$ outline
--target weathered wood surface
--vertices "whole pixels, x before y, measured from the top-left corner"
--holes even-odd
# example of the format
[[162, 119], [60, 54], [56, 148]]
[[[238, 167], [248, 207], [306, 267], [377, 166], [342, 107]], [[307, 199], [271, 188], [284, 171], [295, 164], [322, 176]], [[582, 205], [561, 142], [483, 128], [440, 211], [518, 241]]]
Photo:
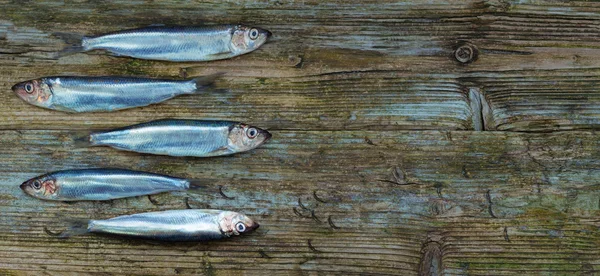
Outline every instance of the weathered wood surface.
[[[178, 274], [329, 274], [364, 273], [414, 275], [458, 275], [521, 274], [595, 275], [600, 269], [600, 181], [599, 162], [600, 92], [596, 91], [600, 78], [600, 2], [522, 1], [348, 1], [212, 2], [146, 1], [77, 1], [73, 3], [0, 1], [0, 213], [0, 274], [54, 274], [94, 272], [167, 275]], [[189, 25], [203, 22], [220, 23], [241, 22], [265, 27], [275, 34], [272, 41], [254, 53], [229, 60], [206, 63], [149, 62], [94, 53], [51, 59], [65, 44], [49, 35], [56, 30], [92, 34], [158, 23]], [[218, 85], [229, 90], [211, 95], [182, 97], [157, 105], [114, 113], [70, 114], [44, 110], [24, 103], [9, 91], [14, 82], [50, 75], [132, 75], [175, 78], [196, 76], [216, 72], [227, 73]], [[230, 157], [202, 159], [140, 155], [103, 148], [74, 149], [71, 141], [85, 130], [116, 127], [165, 117], [233, 119], [267, 127], [275, 136], [272, 142], [254, 151]], [[61, 231], [69, 218], [101, 218], [146, 211], [186, 208], [186, 201], [190, 206], [238, 210], [257, 218], [262, 227], [250, 236], [203, 244], [165, 244], [98, 236], [82, 236], [60, 241], [42, 230]], [[206, 180], [215, 186], [210, 190], [154, 196], [155, 205], [146, 196], [104, 203], [50, 203], [27, 197], [16, 187], [25, 179], [52, 170], [101, 166], [130, 168]], [[474, 59], [464, 64], [455, 59], [456, 49], [472, 49]], [[223, 198], [217, 191], [220, 184], [232, 199]], [[462, 50], [459, 58], [470, 56]]]

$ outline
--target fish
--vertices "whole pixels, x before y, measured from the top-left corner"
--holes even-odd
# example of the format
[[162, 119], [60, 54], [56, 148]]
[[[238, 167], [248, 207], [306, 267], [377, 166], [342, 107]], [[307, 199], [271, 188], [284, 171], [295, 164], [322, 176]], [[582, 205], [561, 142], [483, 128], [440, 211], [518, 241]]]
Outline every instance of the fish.
[[142, 213], [120, 216], [104, 220], [86, 220], [79, 222], [73, 222], [70, 228], [57, 235], [61, 238], [67, 238], [72, 236], [90, 233], [98, 233], [164, 241], [201, 241], [216, 240], [249, 233], [257, 229], [259, 225], [247, 216], [237, 212], [207, 209], [188, 209], [184, 210], [174, 210]]
[[46, 200], [61, 201], [99, 201], [154, 194], [173, 191], [184, 191], [191, 188], [198, 188], [203, 187], [197, 181], [138, 171], [120, 169], [97, 168], [93, 169], [78, 169], [57, 171], [38, 176], [24, 182], [19, 186], [25, 193], [35, 198]]
[[96, 50], [104, 50], [118, 56], [126, 56], [141, 59], [180, 62], [203, 61], [210, 61], [230, 58], [251, 52], [262, 46], [272, 34], [270, 31], [261, 28], [242, 25], [225, 25], [194, 27], [190, 26], [174, 26], [152, 25], [147, 27], [118, 31], [97, 36], [88, 37], [80, 35], [60, 32], [52, 34], [73, 45], [62, 50], [57, 56], [60, 57], [71, 54]]
[[258, 147], [268, 141], [272, 135], [267, 131], [244, 123], [231, 121], [205, 120], [163, 119], [130, 126], [118, 129], [94, 133], [75, 139], [73, 144], [77, 147], [98, 146], [108, 146], [121, 150], [160, 155], [198, 157], [208, 157], [228, 155], [248, 151]]
[[33, 105], [49, 109], [75, 113], [82, 112], [107, 112], [149, 105], [162, 102], [179, 95], [188, 94], [198, 94], [211, 90], [212, 82], [222, 74], [216, 74], [187, 80], [152, 79], [147, 78], [106, 76], [94, 77], [59, 76], [45, 77], [18, 83], [12, 87], [13, 92], [24, 101]]

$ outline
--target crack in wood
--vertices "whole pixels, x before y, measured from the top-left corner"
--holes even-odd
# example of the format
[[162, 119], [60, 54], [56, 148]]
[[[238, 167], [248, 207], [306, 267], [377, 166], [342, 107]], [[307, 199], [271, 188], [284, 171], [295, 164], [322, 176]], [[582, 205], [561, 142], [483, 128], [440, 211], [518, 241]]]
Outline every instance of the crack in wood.
[[226, 199], [231, 200], [235, 199], [235, 197], [231, 197], [224, 194], [223, 190], [223, 186], [221, 185], [219, 185], [219, 193], [222, 197]]
[[162, 204], [153, 198], [152, 195], [147, 195], [148, 200], [154, 205], [157, 206], [159, 206], [164, 205]]
[[492, 49], [481, 49], [481, 52], [487, 54], [493, 54], [512, 55], [531, 55], [535, 54], [533, 52], [525, 51], [506, 50]]
[[341, 228], [337, 226], [333, 223], [331, 215], [329, 215], [328, 220], [328, 222], [331, 228], [336, 229], [341, 229]]
[[442, 251], [440, 243], [433, 241], [425, 243], [421, 250], [421, 257], [418, 274], [422, 276], [434, 276], [442, 275], [443, 262], [442, 255]]
[[466, 178], [471, 178], [471, 173], [467, 170], [466, 165], [463, 165], [462, 168], [462, 172], [461, 170], [462, 175]]
[[403, 183], [405, 182], [406, 174], [403, 169], [397, 166], [393, 169], [392, 175], [397, 183]]
[[209, 204], [205, 203], [200, 203], [200, 206], [195, 207], [190, 204], [189, 201], [189, 197], [186, 197], [185, 200], [185, 204], [187, 209], [211, 209], [211, 206]]
[[423, 183], [413, 182], [407, 182], [406, 179], [406, 175], [403, 169], [397, 166], [392, 171], [392, 176], [393, 180], [383, 179], [377, 179], [378, 181], [390, 183], [397, 185], [403, 186], [404, 185], [427, 185]]
[[307, 244], [310, 250], [316, 253], [321, 253], [322, 251], [316, 249], [312, 244], [312, 239], [308, 239], [307, 242]]
[[258, 252], [261, 256], [263, 258], [271, 259], [272, 257], [266, 254], [266, 253], [263, 249], [259, 249]]
[[490, 190], [487, 190], [485, 194], [485, 197], [488, 202], [488, 211], [492, 218], [497, 218], [493, 212], [492, 206], [492, 202], [490, 194]]
[[311, 210], [311, 218], [317, 222], [319, 223], [323, 223], [322, 222], [315, 214], [315, 210]]
[[302, 265], [310, 261], [312, 261], [316, 259], [316, 256], [310, 256], [308, 257], [307, 257], [302, 261], [298, 264]]
[[308, 209], [306, 210], [310, 213], [309, 215], [305, 215], [300, 212], [296, 207], [293, 207], [293, 212], [298, 216], [304, 218], [309, 218], [314, 220], [315, 222], [322, 223], [322, 221], [315, 215], [315, 211], [310, 209]]
[[44, 225], [43, 230], [47, 235], [52, 236], [59, 236], [65, 231], [53, 232], [50, 230], [45, 226]]
[[439, 198], [442, 199], [443, 199], [442, 192], [443, 184], [439, 182], [438, 182], [433, 185], [436, 190], [436, 192]]
[[305, 206], [301, 201], [301, 198], [298, 198], [298, 203], [299, 207], [305, 210], [311, 211], [310, 210], [310, 209]]
[[373, 142], [372, 140], [371, 140], [367, 137], [364, 138], [364, 139], [367, 144], [374, 146], [376, 146]]
[[303, 68], [304, 62], [304, 57], [303, 55], [299, 55], [298, 58], [298, 62], [294, 65], [293, 66], [294, 68], [298, 68], [299, 69]]
[[315, 189], [313, 192], [313, 196], [315, 199], [316, 200], [319, 202], [324, 203], [328, 203], [328, 202], [324, 200], [317, 196], [317, 192]]
[[468, 98], [470, 102], [470, 106], [472, 115], [472, 119], [473, 129], [476, 131], [482, 131], [491, 129], [491, 121], [493, 121], [493, 115], [490, 106], [487, 101], [480, 88], [472, 87], [468, 89]]

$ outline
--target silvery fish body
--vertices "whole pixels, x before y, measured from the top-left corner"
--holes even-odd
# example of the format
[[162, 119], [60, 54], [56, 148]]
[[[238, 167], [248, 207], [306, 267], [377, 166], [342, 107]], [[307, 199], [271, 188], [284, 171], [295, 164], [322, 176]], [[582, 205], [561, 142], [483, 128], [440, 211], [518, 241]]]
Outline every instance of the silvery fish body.
[[75, 42], [72, 35], [57, 32], [55, 35], [75, 44], [74, 47], [67, 48], [63, 51], [62, 55], [74, 52], [84, 52], [94, 50], [105, 50], [116, 55], [145, 59], [182, 62], [189, 61], [206, 61], [230, 58], [254, 51], [264, 44], [271, 34], [269, 31], [258, 28], [239, 25], [221, 25], [217, 26], [191, 27], [150, 26], [143, 28], [119, 31], [93, 37], [84, 37]]
[[67, 76], [49, 77], [17, 83], [12, 89], [19, 97], [31, 104], [45, 108], [69, 112], [81, 112], [112, 111], [148, 105], [164, 101], [179, 95], [201, 93], [211, 84], [218, 75], [213, 75], [187, 80], [173, 80], [125, 77], [73, 77]]
[[26, 193], [34, 197], [47, 200], [68, 201], [99, 200], [107, 200], [145, 195], [155, 194], [163, 192], [185, 190], [190, 188], [191, 181], [184, 179], [143, 172], [119, 169], [79, 169], [77, 170], [66, 170], [49, 173], [31, 179], [20, 185], [21, 189]]
[[234, 212], [217, 210], [187, 209], [189, 210], [177, 210], [143, 213], [121, 216], [105, 220], [89, 220], [87, 227], [87, 232], [119, 235], [149, 239], [169, 241], [192, 241], [215, 240], [250, 232], [260, 226], [245, 215]]
[[92, 146], [108, 146], [119, 149], [144, 153], [175, 156], [186, 156], [205, 157], [225, 155], [251, 150], [266, 142], [272, 135], [267, 131], [241, 123], [228, 121], [212, 121], [167, 119], [144, 123], [106, 132], [94, 133], [89, 136], [88, 141]]

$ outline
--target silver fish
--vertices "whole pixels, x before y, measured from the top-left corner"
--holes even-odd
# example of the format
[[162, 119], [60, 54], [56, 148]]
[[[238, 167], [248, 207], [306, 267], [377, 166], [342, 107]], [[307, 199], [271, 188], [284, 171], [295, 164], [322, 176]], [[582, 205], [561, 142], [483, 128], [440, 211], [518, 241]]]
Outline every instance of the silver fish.
[[135, 125], [110, 131], [91, 134], [75, 141], [77, 146], [108, 146], [123, 150], [161, 155], [205, 157], [228, 155], [253, 149], [265, 143], [272, 136], [268, 131], [239, 122], [165, 119]]
[[198, 241], [215, 240], [243, 234], [249, 233], [258, 228], [259, 224], [242, 214], [235, 212], [229, 211], [198, 209], [190, 209], [186, 210], [175, 210], [134, 214], [121, 216], [104, 220], [90, 220], [85, 222], [80, 225], [75, 225], [68, 230], [60, 234], [60, 237], [67, 237], [80, 234], [91, 233], [100, 233], [159, 240], [166, 241]]
[[78, 52], [85, 52], [93, 50], [105, 50], [116, 55], [132, 57], [142, 59], [183, 62], [190, 61], [205, 61], [225, 59], [252, 52], [264, 44], [271, 35], [269, 31], [259, 28], [240, 25], [221, 25], [217, 26], [195, 27], [183, 27], [151, 26], [143, 28], [119, 31], [93, 37], [85, 37], [64, 33], [53, 34], [63, 39], [68, 43], [72, 42], [73, 46], [65, 48], [59, 55], [65, 55]]
[[155, 194], [163, 192], [188, 190], [191, 187], [199, 187], [199, 185], [192, 181], [184, 179], [143, 172], [119, 169], [79, 169], [77, 170], [66, 170], [49, 173], [31, 179], [24, 182], [20, 187], [25, 193], [33, 197], [46, 200], [68, 201], [99, 200], [108, 200], [121, 198]]
[[164, 101], [179, 95], [200, 93], [205, 92], [219, 74], [187, 80], [173, 80], [127, 77], [71, 77], [67, 76], [55, 77], [48, 77], [22, 82], [13, 86], [12, 90], [23, 100], [33, 105], [49, 109], [71, 112], [81, 112], [112, 111], [148, 105]]

